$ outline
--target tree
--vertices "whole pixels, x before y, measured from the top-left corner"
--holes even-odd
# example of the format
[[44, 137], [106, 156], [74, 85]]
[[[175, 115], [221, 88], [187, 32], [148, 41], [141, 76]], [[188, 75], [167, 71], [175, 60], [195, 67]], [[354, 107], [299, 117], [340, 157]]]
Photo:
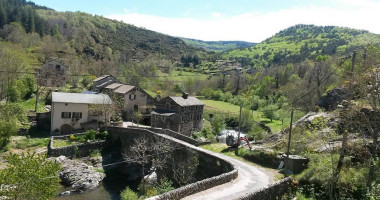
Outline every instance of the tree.
[[198, 155], [195, 151], [189, 148], [185, 148], [185, 149], [180, 151], [180, 152], [175, 153], [172, 159], [172, 165], [171, 170], [172, 168], [174, 178], [177, 183], [182, 186], [191, 183], [195, 178], [195, 174], [197, 170], [199, 164], [199, 160]]
[[222, 114], [215, 114], [213, 118], [211, 119], [212, 131], [214, 135], [216, 135], [222, 131], [225, 127], [225, 120]]
[[12, 153], [7, 157], [8, 167], [0, 171], [0, 186], [2, 187], [0, 191], [0, 196], [16, 200], [19, 199], [44, 200], [53, 198], [55, 195], [57, 184], [60, 180], [58, 176], [58, 173], [60, 169], [60, 165], [54, 161], [47, 160], [45, 156], [41, 154], [27, 153], [20, 156]]
[[[145, 187], [146, 181], [152, 173], [158, 170], [162, 170], [167, 165], [172, 151], [178, 147], [175, 144], [164, 138], [157, 136], [149, 136], [144, 134], [140, 137], [134, 139], [132, 144], [128, 145], [122, 145], [125, 146], [130, 146], [122, 150], [123, 159], [129, 163], [134, 164], [140, 165], [142, 169], [141, 170], [143, 178], [142, 183], [142, 194], [145, 194]], [[122, 140], [122, 143], [125, 143], [129, 141]], [[149, 169], [146, 168], [149, 167]]]

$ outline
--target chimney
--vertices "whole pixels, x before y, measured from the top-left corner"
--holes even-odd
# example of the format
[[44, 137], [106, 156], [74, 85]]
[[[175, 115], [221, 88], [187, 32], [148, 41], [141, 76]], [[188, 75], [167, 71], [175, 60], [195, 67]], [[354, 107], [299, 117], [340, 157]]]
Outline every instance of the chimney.
[[185, 100], [186, 99], [188, 98], [188, 93], [186, 93], [184, 92], [182, 96]]

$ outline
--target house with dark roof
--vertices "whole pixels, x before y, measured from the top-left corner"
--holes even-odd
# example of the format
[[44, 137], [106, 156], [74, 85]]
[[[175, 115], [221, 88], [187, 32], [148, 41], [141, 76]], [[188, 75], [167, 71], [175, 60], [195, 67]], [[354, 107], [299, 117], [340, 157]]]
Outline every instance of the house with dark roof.
[[150, 118], [150, 113], [155, 107], [156, 100], [146, 92], [142, 89], [136, 86], [129, 85], [117, 83], [113, 83], [104, 88], [104, 93], [108, 94], [111, 98], [121, 100], [123, 103], [123, 118], [126, 120], [132, 120], [134, 112], [138, 112], [142, 114], [144, 118]]
[[98, 125], [108, 121], [110, 116], [106, 115], [106, 112], [113, 108], [108, 108], [112, 103], [112, 101], [108, 95], [104, 94], [96, 94], [74, 93], [52, 92], [51, 122], [51, 135], [59, 135], [71, 134], [73, 130], [90, 129], [97, 129]]
[[119, 82], [116, 77], [115, 77], [111, 75], [104, 75], [102, 76], [97, 78], [93, 80], [93, 90], [96, 91], [101, 92], [102, 90], [103, 89], [110, 85], [114, 83], [118, 83]]
[[169, 129], [180, 133], [184, 135], [189, 136], [195, 131], [201, 131], [203, 126], [203, 114], [204, 104], [199, 100], [196, 97], [190, 96], [186, 93], [179, 97], [175, 96], [170, 96], [166, 97], [161, 100], [156, 104], [156, 108], [151, 114], [151, 126], [153, 127]]

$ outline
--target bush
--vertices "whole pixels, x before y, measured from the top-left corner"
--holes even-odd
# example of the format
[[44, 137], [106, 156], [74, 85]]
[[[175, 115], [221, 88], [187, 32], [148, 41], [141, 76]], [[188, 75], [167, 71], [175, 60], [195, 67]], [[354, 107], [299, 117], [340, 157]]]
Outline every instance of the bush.
[[138, 194], [133, 191], [128, 187], [126, 187], [125, 190], [122, 191], [120, 195], [121, 196], [121, 200], [138, 200], [139, 198], [138, 199]]
[[85, 133], [85, 139], [88, 140], [95, 140], [96, 136], [96, 131], [92, 129], [91, 130], [87, 130]]
[[278, 119], [278, 115], [276, 111], [278, 110], [278, 109], [277, 105], [272, 104], [267, 106], [262, 109], [263, 115], [264, 117], [268, 118], [272, 121], [274, 119]]
[[18, 124], [15, 119], [12, 119], [8, 120], [0, 120], [0, 150], [4, 148], [9, 142], [9, 138], [17, 132], [18, 128]]
[[95, 135], [95, 138], [100, 140], [104, 140], [108, 139], [109, 133], [106, 131], [102, 131], [104, 132], [101, 132]]
[[71, 134], [69, 139], [71, 140], [69, 141], [73, 141], [76, 140], [75, 136], [72, 134]]

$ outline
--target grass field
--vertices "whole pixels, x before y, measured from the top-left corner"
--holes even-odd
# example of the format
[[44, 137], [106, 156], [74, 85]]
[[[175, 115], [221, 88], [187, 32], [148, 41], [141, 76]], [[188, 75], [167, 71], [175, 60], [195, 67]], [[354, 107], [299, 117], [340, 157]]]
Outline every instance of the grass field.
[[[236, 105], [227, 102], [204, 99], [200, 99], [205, 105], [205, 109], [208, 110], [214, 110], [227, 113], [236, 114], [236, 116], [239, 112], [240, 107]], [[270, 127], [273, 133], [275, 133], [287, 127], [288, 126], [287, 119], [282, 124], [282, 120], [275, 120], [271, 121], [270, 119], [263, 117], [261, 116], [263, 116], [262, 112], [258, 111], [254, 111], [253, 114], [254, 120], [265, 124]]]
[[208, 75], [200, 73], [193, 72], [177, 71], [173, 71], [172, 74], [168, 74], [158, 71], [158, 76], [162, 77], [160, 78], [163, 79], [168, 79], [172, 81], [177, 81], [182, 82], [188, 79], [189, 78], [195, 79], [195, 78], [199, 80], [204, 80], [208, 78]]

